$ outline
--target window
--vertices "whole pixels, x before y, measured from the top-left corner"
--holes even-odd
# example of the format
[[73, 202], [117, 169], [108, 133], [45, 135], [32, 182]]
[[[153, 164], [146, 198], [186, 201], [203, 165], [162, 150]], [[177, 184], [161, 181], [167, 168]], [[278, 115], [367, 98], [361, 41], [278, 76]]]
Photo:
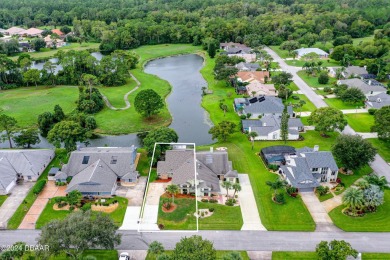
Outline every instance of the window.
[[113, 156], [112, 155], [110, 164], [116, 164], [117, 162], [117, 156]]
[[312, 168], [313, 173], [314, 172], [317, 172], [318, 170], [318, 168]]
[[30, 180], [33, 178], [31, 176], [27, 176], [29, 181]]
[[336, 173], [336, 171], [332, 171], [331, 174], [332, 175], [334, 176]]
[[84, 156], [83, 159], [82, 164], [88, 164], [88, 163], [90, 156]]

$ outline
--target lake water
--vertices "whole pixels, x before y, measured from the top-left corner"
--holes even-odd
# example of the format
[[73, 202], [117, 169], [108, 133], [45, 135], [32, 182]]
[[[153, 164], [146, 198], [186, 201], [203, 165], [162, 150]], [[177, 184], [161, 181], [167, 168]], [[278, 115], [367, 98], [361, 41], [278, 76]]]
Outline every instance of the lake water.
[[177, 133], [179, 137], [179, 142], [192, 143], [199, 145], [209, 144], [213, 142], [211, 136], [208, 132], [212, 124], [206, 111], [201, 107], [202, 93], [202, 87], [207, 86], [207, 83], [200, 73], [203, 63], [203, 59], [200, 55], [191, 54], [164, 58], [151, 61], [147, 63], [144, 69], [146, 73], [153, 74], [169, 82], [172, 87], [172, 92], [167, 98], [168, 108], [173, 118], [171, 126]]

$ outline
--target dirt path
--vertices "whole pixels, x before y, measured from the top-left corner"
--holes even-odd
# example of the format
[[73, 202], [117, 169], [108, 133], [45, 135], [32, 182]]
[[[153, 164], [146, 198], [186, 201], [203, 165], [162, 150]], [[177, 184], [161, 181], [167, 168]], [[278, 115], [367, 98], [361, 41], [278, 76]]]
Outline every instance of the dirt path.
[[128, 99], [128, 96], [139, 88], [141, 84], [138, 80], [134, 75], [130, 73], [130, 75], [137, 84], [137, 86], [128, 92], [124, 95], [124, 99], [126, 106], [121, 108], [117, 108], [113, 106], [112, 105], [109, 101], [107, 97], [103, 94], [101, 93], [102, 96], [104, 101], [108, 108], [112, 109], [113, 110], [125, 110], [129, 108], [130, 108], [130, 103]]

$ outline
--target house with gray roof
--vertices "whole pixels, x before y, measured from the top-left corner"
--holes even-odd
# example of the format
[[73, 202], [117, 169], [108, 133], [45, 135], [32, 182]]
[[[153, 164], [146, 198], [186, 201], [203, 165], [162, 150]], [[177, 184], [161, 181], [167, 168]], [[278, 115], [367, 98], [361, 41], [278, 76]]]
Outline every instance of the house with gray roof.
[[373, 79], [364, 80], [357, 78], [351, 78], [353, 79], [338, 80], [337, 83], [339, 85], [345, 85], [349, 87], [354, 87], [359, 89], [363, 92], [366, 97], [373, 96], [383, 93], [387, 93], [387, 89], [379, 82]]
[[[242, 120], [243, 131], [251, 132], [255, 132], [257, 135], [253, 140], [281, 140], [281, 117], [273, 115], [268, 115], [256, 120]], [[304, 131], [304, 126], [300, 118], [289, 118], [288, 123], [288, 140], [299, 140], [299, 133]]]
[[4, 149], [0, 151], [0, 195], [4, 195], [10, 193], [12, 189], [17, 183], [18, 180], [31, 181], [36, 181], [49, 164], [55, 155], [54, 151], [49, 149], [23, 150], [10, 150]]
[[284, 164], [280, 165], [279, 172], [286, 180], [289, 184], [303, 191], [312, 191], [322, 183], [336, 182], [338, 173], [338, 167], [331, 152], [325, 151], [319, 151], [319, 146], [314, 146], [314, 148], [305, 147], [300, 149], [296, 149], [296, 153], [285, 156]]
[[232, 162], [228, 160], [228, 154], [224, 151], [218, 151], [214, 152], [212, 148], [209, 152], [201, 152], [194, 154], [193, 149], [180, 148], [166, 151], [164, 161], [158, 161], [157, 166], [157, 174], [160, 179], [171, 179], [172, 184], [178, 185], [182, 194], [193, 194], [197, 192], [198, 196], [211, 196], [211, 194], [218, 194], [221, 192], [220, 185], [220, 181], [229, 180], [227, 181], [235, 182], [238, 177], [238, 173], [232, 169]]
[[[284, 105], [281, 99], [277, 97], [271, 96], [257, 96], [259, 97], [245, 98], [234, 98], [234, 104], [235, 110], [240, 114], [245, 114], [251, 113], [251, 118], [256, 119], [261, 117], [274, 115], [281, 118], [284, 109]], [[292, 106], [287, 106], [287, 111], [291, 118], [294, 116]]]
[[381, 93], [376, 95], [370, 96], [368, 96], [365, 102], [366, 106], [369, 108], [379, 109], [385, 106], [390, 106], [390, 95], [389, 95], [385, 93]]
[[241, 62], [235, 65], [235, 67], [240, 71], [255, 71], [259, 69], [260, 67], [261, 66], [257, 63], [251, 63]]
[[306, 55], [310, 53], [314, 53], [318, 55], [321, 58], [326, 58], [330, 55], [328, 53], [318, 48], [301, 48], [294, 51], [297, 53], [297, 58], [301, 58]]
[[[367, 69], [366, 71], [366, 66], [362, 67], [356, 66], [348, 66], [342, 71], [341, 72], [342, 77], [346, 79], [349, 78], [371, 79], [373, 79], [377, 77], [373, 74], [368, 73]], [[337, 75], [337, 71], [341, 69], [341, 67], [330, 67], [328, 68], [329, 74], [329, 76], [334, 77], [338, 76]]]
[[118, 184], [123, 185], [128, 185], [137, 182], [139, 175], [136, 169], [136, 164], [137, 150], [134, 145], [130, 147], [95, 147], [81, 148], [71, 153], [68, 163], [62, 167], [61, 171], [58, 171], [55, 177], [56, 181], [63, 181], [65, 176], [72, 177], [66, 191], [69, 192], [75, 190], [80, 191], [83, 195], [106, 196], [114, 195]]

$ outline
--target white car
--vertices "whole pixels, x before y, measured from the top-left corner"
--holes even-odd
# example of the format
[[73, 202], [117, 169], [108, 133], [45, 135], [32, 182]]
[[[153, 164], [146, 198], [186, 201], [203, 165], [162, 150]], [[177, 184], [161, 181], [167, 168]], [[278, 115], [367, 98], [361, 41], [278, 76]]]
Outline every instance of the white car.
[[129, 254], [126, 252], [122, 252], [119, 257], [119, 260], [129, 260]]

